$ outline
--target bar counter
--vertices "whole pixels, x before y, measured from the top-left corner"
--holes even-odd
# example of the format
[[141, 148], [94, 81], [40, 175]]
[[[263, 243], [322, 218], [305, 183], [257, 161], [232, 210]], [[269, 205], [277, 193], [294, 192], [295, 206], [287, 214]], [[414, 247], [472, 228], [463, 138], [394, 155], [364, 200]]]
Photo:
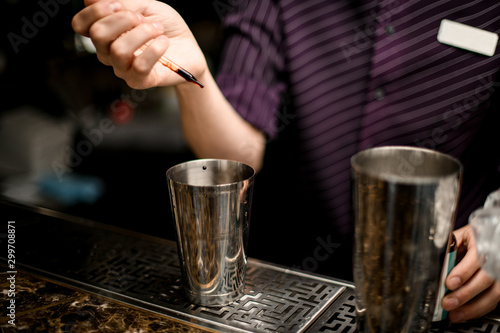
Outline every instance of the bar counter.
[[[0, 327], [5, 332], [257, 332], [356, 332], [354, 286], [349, 282], [291, 269], [249, 258], [248, 264], [245, 295], [231, 305], [214, 308], [201, 307], [187, 302], [182, 292], [176, 245], [172, 241], [143, 234], [41, 208], [12, 203], [2, 199], [0, 205], [2, 231], [0, 235], [1, 250], [0, 254], [2, 297]], [[434, 329], [430, 332], [500, 332], [500, 316], [493, 314], [480, 319], [442, 329]], [[8, 254], [8, 244], [15, 246], [15, 252]]]

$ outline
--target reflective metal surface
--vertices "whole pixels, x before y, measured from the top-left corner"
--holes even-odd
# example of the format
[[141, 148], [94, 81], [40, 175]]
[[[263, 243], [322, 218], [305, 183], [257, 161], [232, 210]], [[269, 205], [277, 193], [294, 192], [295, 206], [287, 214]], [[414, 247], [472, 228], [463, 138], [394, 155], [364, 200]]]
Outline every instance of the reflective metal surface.
[[430, 328], [432, 316], [436, 302], [442, 268], [454, 221], [461, 182], [462, 168], [460, 162], [446, 155], [425, 149], [405, 147], [378, 147], [361, 152], [352, 158], [355, 230], [354, 278], [356, 289], [358, 324], [360, 332], [427, 332]]
[[191, 161], [177, 165], [168, 170], [166, 174], [168, 181], [172, 209], [176, 225], [178, 250], [184, 289], [188, 298], [194, 303], [205, 306], [216, 306], [227, 305], [238, 299], [244, 293], [247, 255], [246, 251], [254, 176], [254, 171], [250, 166], [234, 161], [212, 159]]

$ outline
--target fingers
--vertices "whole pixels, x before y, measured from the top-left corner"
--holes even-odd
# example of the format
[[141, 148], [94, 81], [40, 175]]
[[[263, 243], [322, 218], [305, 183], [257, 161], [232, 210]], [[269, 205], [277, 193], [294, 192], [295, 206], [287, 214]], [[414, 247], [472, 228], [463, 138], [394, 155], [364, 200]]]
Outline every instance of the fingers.
[[[131, 88], [138, 89], [143, 89], [159, 85], [160, 81], [157, 72], [152, 69], [155, 66], [161, 67], [162, 65], [158, 63], [158, 59], [164, 54], [169, 45], [169, 39], [165, 36], [161, 35], [149, 43], [147, 48], [140, 54], [136, 56], [128, 67], [126, 66], [120, 67], [116, 65], [114, 66], [116, 75], [125, 79], [127, 83]], [[163, 69], [163, 71], [171, 75], [174, 75], [170, 71]], [[121, 67], [124, 72], [119, 72]]]
[[467, 225], [454, 231], [453, 234], [455, 235], [457, 248], [464, 246], [467, 246], [468, 239], [472, 236], [473, 236], [473, 234], [472, 230], [469, 225]]
[[[161, 56], [165, 53], [171, 41], [175, 48], [173, 54], [181, 57], [186, 54], [190, 56], [189, 61], [194, 63], [193, 67], [203, 70], [207, 67], [202, 53], [182, 17], [169, 6], [161, 2], [144, 0], [139, 1], [117, 0], [85, 0], [86, 7], [75, 15], [72, 22], [73, 29], [79, 34], [90, 37], [96, 49], [97, 57], [102, 63], [113, 67], [115, 75], [125, 80], [130, 87], [137, 89], [143, 89], [158, 85], [172, 85], [184, 82], [180, 76], [158, 63]], [[144, 45], [149, 45], [143, 52], [136, 52]]]
[[163, 33], [163, 25], [154, 22], [152, 23], [145, 22], [141, 15], [130, 12], [123, 11], [107, 17], [97, 22], [91, 27], [90, 34], [98, 53], [104, 56], [111, 54], [116, 61], [112, 63], [123, 66], [123, 62], [131, 59], [133, 52], [150, 40], [155, 38]]
[[[98, 21], [92, 25], [89, 31], [89, 35], [92, 39], [98, 55], [100, 56], [100, 60], [106, 60], [113, 51], [119, 56], [132, 52], [139, 47], [138, 43], [142, 42], [142, 43], [156, 36], [159, 32], [154, 34], [148, 33], [141, 41], [133, 40], [133, 44], [137, 47], [132, 51], [128, 46], [126, 50], [120, 50], [116, 47], [112, 48], [112, 44], [118, 43], [120, 45], [124, 45], [126, 41], [130, 41], [131, 39], [128, 35], [132, 29], [137, 29], [143, 21], [138, 14], [127, 11], [120, 11], [104, 18]], [[141, 31], [146, 31], [147, 29], [142, 28]], [[138, 32], [132, 35], [137, 36]], [[153, 28], [149, 27], [150, 32]]]
[[71, 23], [74, 31], [84, 36], [89, 36], [89, 32], [90, 28], [93, 24], [99, 20], [123, 9], [122, 3], [112, 0], [107, 1], [102, 1], [96, 2], [91, 5], [88, 5], [74, 16]]
[[450, 321], [455, 322], [462, 322], [483, 316], [489, 313], [494, 310], [497, 306], [499, 302], [500, 298], [500, 282], [495, 282], [481, 294], [475, 298], [471, 301], [450, 311], [449, 316]]
[[462, 247], [467, 247], [467, 252], [463, 258], [451, 271], [446, 280], [446, 286], [451, 290], [455, 290], [470, 279], [480, 268], [480, 264], [478, 260], [476, 248], [472, 230], [470, 227], [464, 227], [454, 232], [457, 242], [457, 246]]
[[463, 285], [459, 288], [447, 295], [443, 300], [443, 306], [446, 310], [450, 311], [455, 309], [470, 301], [475, 297], [491, 287], [494, 283], [496, 281], [485, 272], [479, 269], [474, 276]]
[[169, 45], [169, 40], [166, 36], [162, 35], [150, 42], [147, 48], [139, 55], [136, 58], [131, 69], [138, 75], [145, 75], [151, 71], [153, 66], [157, 64], [159, 57], [165, 53]]
[[467, 252], [461, 261], [452, 270], [446, 280], [446, 285], [452, 292], [443, 298], [442, 304], [444, 309], [449, 311], [449, 317], [452, 322], [460, 322], [479, 317], [488, 313], [496, 307], [500, 298], [500, 284], [485, 272], [481, 268], [477, 256], [474, 236], [471, 228], [467, 226], [454, 232], [459, 247], [467, 249]]
[[[154, 40], [164, 33], [163, 24], [155, 22], [149, 22], [140, 14], [122, 9], [122, 5], [115, 1], [98, 1], [91, 4], [76, 15], [73, 21], [73, 28], [79, 33], [89, 36], [94, 44], [98, 58], [104, 64], [113, 66], [116, 75], [129, 81], [138, 81], [137, 76], [147, 74], [153, 67], [160, 56], [165, 52], [168, 45], [168, 38], [162, 36], [158, 41]], [[148, 51], [138, 56], [133, 55], [135, 51], [148, 42], [151, 44]]]

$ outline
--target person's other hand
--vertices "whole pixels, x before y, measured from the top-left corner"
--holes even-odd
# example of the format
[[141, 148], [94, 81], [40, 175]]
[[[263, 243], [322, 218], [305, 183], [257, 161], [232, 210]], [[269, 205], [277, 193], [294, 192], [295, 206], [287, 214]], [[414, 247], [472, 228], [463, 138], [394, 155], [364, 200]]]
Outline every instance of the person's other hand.
[[466, 250], [466, 253], [462, 260], [452, 269], [446, 280], [446, 285], [451, 292], [443, 298], [442, 302], [443, 308], [449, 312], [449, 318], [451, 322], [462, 322], [483, 316], [495, 309], [500, 300], [500, 282], [494, 279], [481, 269], [477, 256], [475, 240], [472, 228], [468, 225], [459, 229], [454, 232], [457, 243], [457, 251]]
[[[91, 38], [95, 46], [98, 59], [103, 63], [113, 67], [115, 74], [126, 81], [129, 86], [136, 89], [143, 89], [155, 86], [173, 85], [185, 82], [182, 78], [158, 62], [159, 58], [164, 55], [191, 73], [196, 77], [200, 77], [207, 68], [205, 59], [196, 41], [188, 27], [180, 15], [169, 6], [161, 2], [149, 0], [85, 0], [85, 8], [75, 15], [72, 22], [72, 26], [75, 32]], [[137, 49], [148, 43], [147, 49], [142, 53]]]

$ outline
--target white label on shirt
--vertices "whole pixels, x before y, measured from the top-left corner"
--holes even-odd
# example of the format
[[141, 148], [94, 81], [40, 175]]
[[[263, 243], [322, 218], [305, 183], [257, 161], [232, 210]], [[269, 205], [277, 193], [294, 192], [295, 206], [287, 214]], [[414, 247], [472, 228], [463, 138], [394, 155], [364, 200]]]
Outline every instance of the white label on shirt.
[[489, 56], [492, 56], [495, 52], [498, 41], [498, 35], [495, 33], [445, 19], [442, 19], [438, 33], [437, 40], [442, 43], [474, 52]]

